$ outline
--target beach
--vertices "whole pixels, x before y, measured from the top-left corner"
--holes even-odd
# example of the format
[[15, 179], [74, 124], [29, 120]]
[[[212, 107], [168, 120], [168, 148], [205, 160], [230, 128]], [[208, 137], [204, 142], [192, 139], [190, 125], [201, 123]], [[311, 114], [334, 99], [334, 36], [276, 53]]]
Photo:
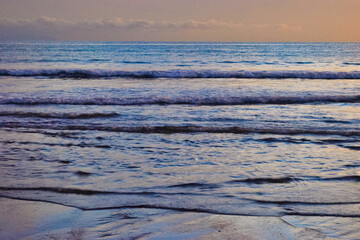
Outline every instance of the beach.
[[49, 203], [6, 199], [2, 198], [0, 202], [2, 219], [1, 228], [3, 239], [335, 239], [340, 235], [345, 239], [356, 238], [359, 222], [344, 218], [328, 217], [284, 217], [240, 216], [161, 210], [141, 208], [137, 209], [121, 209], [102, 210], [85, 212], [75, 208], [62, 206]]
[[360, 137], [360, 75], [358, 59], [360, 52], [360, 43], [285, 43], [127, 42], [1, 41], [0, 94], [0, 239], [360, 239], [360, 167], [359, 163]]

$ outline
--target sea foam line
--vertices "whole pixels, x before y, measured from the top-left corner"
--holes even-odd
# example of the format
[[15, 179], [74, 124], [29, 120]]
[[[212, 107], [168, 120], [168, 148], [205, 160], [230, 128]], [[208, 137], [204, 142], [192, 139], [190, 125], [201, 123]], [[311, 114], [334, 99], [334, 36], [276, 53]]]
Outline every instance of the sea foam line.
[[12, 123], [0, 123], [0, 128], [24, 128], [41, 129], [64, 130], [94, 131], [122, 132], [129, 133], [159, 134], [175, 134], [179, 133], [183, 134], [192, 133], [220, 133], [243, 134], [265, 134], [288, 135], [305, 135], [309, 134], [314, 135], [335, 135], [351, 137], [352, 136], [360, 136], [360, 131], [356, 129], [354, 130], [341, 130], [319, 129], [277, 128], [246, 127], [232, 126], [227, 127], [215, 126], [174, 126], [170, 125], [152, 126], [142, 125], [144, 126], [121, 126], [105, 125], [101, 126], [95, 125], [58, 125], [48, 124], [18, 123], [14, 122]]
[[283, 79], [287, 78], [294, 79], [360, 79], [360, 71], [341, 72], [333, 71], [298, 71], [294, 70], [282, 71], [247, 71], [243, 70], [233, 71], [229, 71], [211, 70], [207, 69], [203, 70], [183, 70], [179, 69], [167, 70], [147, 70], [133, 71], [111, 70], [98, 69], [94, 70], [84, 69], [0, 69], [0, 76], [29, 77], [43, 77], [66, 78], [147, 78], [169, 78], [173, 79], [184, 78], [248, 78], [261, 79], [265, 78], [276, 79]]
[[114, 117], [119, 116], [119, 114], [114, 112], [106, 113], [96, 113], [98, 112], [92, 113], [58, 113], [54, 112], [50, 113], [40, 112], [32, 112], [26, 111], [28, 112], [20, 111], [0, 111], [0, 116], [22, 117], [48, 118], [72, 119], [82, 119], [99, 118], [103, 118]]
[[[60, 96], [62, 97], [44, 96], [37, 97], [31, 96], [23, 96], [7, 94], [0, 96], [0, 104], [34, 105], [117, 105], [123, 106], [158, 105], [194, 105], [203, 106], [232, 105], [245, 105], [268, 104], [296, 104], [319, 103], [356, 103], [360, 102], [360, 95], [321, 95], [299, 96], [216, 96], [212, 97], [202, 96], [176, 96], [168, 97], [154, 96], [134, 98], [118, 97], [108, 97], [104, 96], [100, 97], [76, 96]], [[27, 115], [24, 113], [13, 113], [20, 115]], [[2, 115], [11, 114], [9, 113], [5, 113]], [[115, 113], [109, 113], [110, 116]]]

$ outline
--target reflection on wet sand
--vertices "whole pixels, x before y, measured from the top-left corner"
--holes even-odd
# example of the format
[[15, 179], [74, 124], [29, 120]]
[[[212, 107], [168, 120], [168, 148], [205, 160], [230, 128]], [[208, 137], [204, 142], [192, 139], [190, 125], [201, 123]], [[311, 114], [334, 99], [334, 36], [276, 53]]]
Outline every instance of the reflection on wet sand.
[[358, 235], [358, 228], [360, 224], [360, 218], [320, 217], [306, 217], [294, 216], [276, 217], [238, 216], [188, 212], [157, 209], [119, 209], [84, 211], [75, 208], [42, 202], [17, 200], [5, 198], [0, 198], [0, 227], [0, 239], [22, 239], [65, 240], [112, 239], [247, 239], [251, 240], [270, 239], [332, 239], [332, 237], [344, 239], [356, 239]]

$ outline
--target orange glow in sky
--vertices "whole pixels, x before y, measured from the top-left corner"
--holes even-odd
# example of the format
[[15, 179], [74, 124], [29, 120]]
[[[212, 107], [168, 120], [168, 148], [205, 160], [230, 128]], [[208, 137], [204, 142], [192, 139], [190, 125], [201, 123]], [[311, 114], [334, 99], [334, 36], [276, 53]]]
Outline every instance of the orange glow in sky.
[[142, 41], [289, 41], [326, 42], [360, 42], [360, 0], [211, 0], [95, 0], [0, 0], [0, 39], [65, 40]]

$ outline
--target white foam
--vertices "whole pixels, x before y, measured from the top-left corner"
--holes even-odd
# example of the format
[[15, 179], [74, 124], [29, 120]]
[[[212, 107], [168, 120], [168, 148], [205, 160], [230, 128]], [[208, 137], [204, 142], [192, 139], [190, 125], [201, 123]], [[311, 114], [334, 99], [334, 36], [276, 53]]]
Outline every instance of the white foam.
[[360, 79], [360, 71], [341, 72], [333, 71], [297, 71], [293, 70], [285, 71], [243, 71], [245, 70], [233, 71], [205, 70], [181, 70], [177, 69], [169, 70], [158, 70], [160, 71], [152, 70], [131, 71], [113, 70], [103, 70], [99, 69], [95, 70], [81, 69], [0, 69], [0, 76], [29, 77], [45, 77], [68, 78], [107, 78], [111, 77], [116, 78], [175, 78], [253, 78], [257, 79], [261, 78], [280, 79], [290, 78], [299, 79]]
[[310, 135], [335, 135], [352, 137], [350, 136], [360, 136], [359, 130], [343, 130], [315, 129], [283, 128], [248, 127], [232, 126], [226, 126], [222, 127], [216, 126], [176, 126], [168, 125], [150, 126], [146, 125], [138, 126], [125, 126], [103, 125], [85, 125], [73, 124], [69, 125], [38, 123], [22, 123], [12, 122], [10, 123], [0, 123], [0, 128], [26, 128], [41, 129], [64, 130], [99, 131], [117, 132], [136, 133], [164, 133], [168, 134], [181, 133], [215, 133], [238, 134], [250, 134], [254, 133], [261, 134], [296, 135], [312, 134]]
[[104, 96], [95, 98], [86, 96], [63, 96], [54, 98], [52, 95], [39, 97], [12, 95], [8, 94], [7, 96], [0, 96], [0, 104], [38, 105], [45, 104], [83, 105], [119, 105], [123, 106], [142, 105], [218, 105], [242, 105], [265, 104], [293, 104], [320, 103], [356, 103], [360, 102], [360, 95], [321, 95], [299, 96], [241, 96], [237, 97], [233, 96], [215, 96], [211, 97], [195, 95], [196, 96], [191, 96], [153, 97], [155, 96], [134, 98]]

